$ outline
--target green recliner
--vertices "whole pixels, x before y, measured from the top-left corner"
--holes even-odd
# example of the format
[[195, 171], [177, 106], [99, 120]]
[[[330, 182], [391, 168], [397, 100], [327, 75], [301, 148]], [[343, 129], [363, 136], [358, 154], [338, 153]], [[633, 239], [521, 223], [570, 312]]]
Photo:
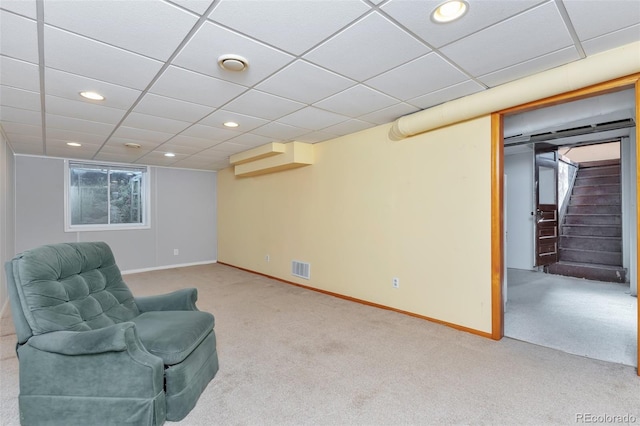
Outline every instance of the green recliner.
[[193, 288], [158, 296], [134, 297], [123, 280], [109, 245], [101, 242], [46, 245], [23, 253], [6, 263], [7, 286], [16, 333], [20, 373], [19, 407], [21, 424], [98, 425], [160, 425], [166, 420], [175, 421], [183, 419], [195, 405], [200, 395], [218, 371], [218, 363], [213, 315], [196, 309], [197, 290]]

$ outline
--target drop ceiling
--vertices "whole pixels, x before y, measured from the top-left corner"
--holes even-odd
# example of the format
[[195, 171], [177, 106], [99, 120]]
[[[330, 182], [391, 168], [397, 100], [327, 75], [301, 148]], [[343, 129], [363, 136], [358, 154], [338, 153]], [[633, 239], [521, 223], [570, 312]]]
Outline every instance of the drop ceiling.
[[[216, 0], [85, 0], [0, 0], [0, 125], [14, 153], [211, 170], [227, 167], [229, 155], [274, 141], [319, 142], [393, 121], [401, 116], [593, 55], [640, 39], [640, 2], [633, 0], [469, 0], [469, 12], [461, 20], [447, 25], [431, 23], [428, 15], [441, 1], [377, 0]], [[218, 57], [227, 54], [238, 54], [248, 59], [248, 68], [242, 72], [225, 71], [218, 64]], [[105, 101], [87, 101], [78, 95], [87, 89], [103, 93]], [[240, 124], [235, 128], [226, 128], [223, 123], [231, 120]], [[81, 142], [80, 148], [68, 147], [67, 142]], [[126, 143], [140, 145], [139, 149], [125, 147]]]

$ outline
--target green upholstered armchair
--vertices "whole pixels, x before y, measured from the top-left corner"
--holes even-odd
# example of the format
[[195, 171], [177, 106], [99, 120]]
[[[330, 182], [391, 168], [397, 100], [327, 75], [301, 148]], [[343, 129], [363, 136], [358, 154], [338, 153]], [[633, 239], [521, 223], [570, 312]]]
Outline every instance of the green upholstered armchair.
[[23, 424], [95, 425], [111, 424], [159, 425], [166, 420], [175, 421], [183, 419], [195, 405], [201, 393], [216, 374], [218, 367], [213, 315], [198, 310], [195, 305], [197, 289], [185, 289], [161, 296], [134, 297], [123, 280], [109, 245], [99, 242], [47, 245], [25, 252], [6, 263], [8, 291], [16, 331], [20, 373], [19, 415]]

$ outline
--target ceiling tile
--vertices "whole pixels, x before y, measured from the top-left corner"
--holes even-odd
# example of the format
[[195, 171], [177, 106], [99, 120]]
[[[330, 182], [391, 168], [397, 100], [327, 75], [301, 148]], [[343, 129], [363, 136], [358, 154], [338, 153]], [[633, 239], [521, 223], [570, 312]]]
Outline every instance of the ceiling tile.
[[[366, 84], [382, 92], [390, 95], [402, 100], [406, 100], [421, 95], [429, 93], [461, 82], [468, 79], [465, 74], [453, 66], [437, 54], [433, 52], [378, 76], [366, 81]], [[414, 82], [414, 84], [407, 84], [408, 81]]]
[[46, 127], [47, 142], [50, 138], [53, 140], [60, 140], [68, 142], [78, 142], [84, 144], [95, 145], [99, 146], [103, 144], [107, 136], [97, 134], [78, 131], [65, 129], [60, 129], [52, 127]]
[[253, 90], [240, 96], [225, 106], [224, 109], [230, 111], [266, 119], [274, 120], [291, 113], [305, 106], [304, 104], [255, 90]]
[[373, 13], [324, 43], [312, 51], [305, 55], [305, 59], [343, 75], [358, 81], [362, 81], [430, 52], [429, 48], [385, 18], [378, 13]]
[[311, 104], [341, 91], [356, 84], [354, 81], [341, 76], [304, 61], [298, 60], [261, 83], [256, 88], [269, 93], [304, 103]]
[[188, 9], [201, 15], [206, 11], [213, 1], [214, 0], [169, 0], [173, 3], [181, 6]]
[[[157, 148], [161, 144], [153, 142], [141, 140], [135, 140], [123, 138], [113, 137], [102, 147], [101, 152], [119, 153], [137, 158]], [[139, 148], [127, 146], [126, 144], [136, 144], [140, 146]]]
[[555, 3], [550, 2], [488, 28], [447, 46], [441, 49], [444, 54], [459, 66], [474, 76], [486, 74], [504, 68], [571, 46], [573, 42], [556, 7]]
[[191, 157], [192, 158], [196, 158], [201, 160], [218, 161], [228, 159], [229, 155], [227, 152], [223, 151], [217, 150], [213, 147], [203, 151]]
[[[68, 131], [72, 129], [74, 131], [91, 134], [91, 135], [100, 136], [100, 142], [101, 144], [104, 140], [114, 129], [114, 125], [97, 122], [78, 119], [77, 118], [67, 117], [50, 114], [46, 114], [46, 125], [49, 133], [50, 129], [58, 129]], [[48, 132], [48, 138], [50, 136]]]
[[367, 129], [375, 126], [375, 125], [361, 120], [355, 119], [349, 120], [323, 129], [323, 132], [334, 134], [338, 136], [341, 136]]
[[175, 135], [171, 133], [166, 133], [148, 130], [121, 126], [114, 132], [113, 137], [116, 138], [121, 138], [133, 140], [138, 141], [148, 141], [154, 143], [161, 143], [166, 141]]
[[18, 60], [3, 56], [0, 56], [0, 83], [6, 86], [10, 86], [35, 92], [39, 92], [40, 88], [40, 81], [38, 65], [23, 61]]
[[640, 39], [640, 24], [638, 24], [621, 30], [605, 34], [605, 35], [582, 42], [582, 45], [587, 55], [598, 53], [620, 46], [631, 43]]
[[188, 122], [175, 120], [168, 118], [133, 112], [128, 115], [121, 125], [138, 129], [153, 130], [160, 132], [175, 134], [178, 133], [192, 124]]
[[279, 119], [278, 122], [310, 130], [319, 130], [339, 123], [350, 119], [348, 117], [323, 110], [313, 107], [307, 107]]
[[348, 116], [355, 117], [373, 112], [398, 103], [398, 100], [390, 97], [373, 89], [360, 85], [353, 87], [315, 104], [314, 106]]
[[37, 111], [16, 108], [8, 106], [0, 106], [0, 122], [11, 122], [37, 126], [41, 125], [41, 112]]
[[177, 154], [190, 155], [194, 154], [202, 150], [202, 148], [194, 146], [181, 145], [170, 143], [172, 142], [167, 142], [157, 147], [157, 150], [161, 150], [164, 152], [172, 152]]
[[121, 109], [117, 109], [104, 106], [88, 101], [76, 101], [48, 95], [45, 98], [46, 112], [51, 114], [76, 118], [91, 121], [113, 124], [118, 123], [124, 115], [125, 111]]
[[216, 170], [213, 165], [215, 163], [209, 159], [195, 159], [192, 157], [187, 158], [187, 159], [176, 162], [173, 166], [176, 167], [188, 169], [212, 170]]
[[27, 136], [36, 137], [42, 139], [42, 127], [38, 125], [30, 125], [18, 123], [10, 122], [2, 122], [2, 126], [4, 130], [7, 134], [21, 134]]
[[217, 145], [203, 152], [198, 154], [198, 156], [206, 156], [210, 155], [214, 157], [216, 152], [223, 153], [227, 155], [240, 152], [246, 150], [246, 146], [229, 142], [224, 142]]
[[210, 19], [294, 54], [300, 54], [309, 49], [345, 26], [369, 10], [368, 6], [359, 0], [343, 0], [329, 3], [325, 0], [290, 1], [286, 0], [244, 2], [232, 0], [222, 0], [209, 16]]
[[310, 129], [301, 128], [288, 125], [276, 122], [272, 122], [254, 130], [253, 133], [264, 136], [272, 138], [275, 140], [282, 141], [290, 140], [294, 139], [298, 136], [308, 133]]
[[93, 79], [49, 68], [45, 68], [45, 89], [47, 94], [72, 100], [87, 102], [86, 99], [80, 96], [80, 92], [87, 91], [93, 91], [99, 93], [106, 98], [102, 101], [94, 101], [95, 104], [125, 110], [129, 109], [140, 95], [141, 91], [132, 89]]
[[336, 135], [322, 131], [316, 131], [307, 134], [296, 137], [296, 140], [301, 142], [314, 143], [321, 142], [338, 137]]
[[157, 95], [151, 94], [146, 94], [133, 110], [135, 112], [182, 121], [193, 122], [197, 121], [212, 112], [214, 108]]
[[173, 66], [169, 66], [149, 90], [150, 93], [161, 95], [172, 98], [196, 103], [212, 107], [219, 107], [248, 89], [246, 87]]
[[263, 145], [273, 141], [273, 138], [265, 137], [267, 136], [262, 136], [251, 133], [247, 133], [228, 140], [228, 142], [240, 144], [249, 147], [253, 147]]
[[13, 150], [16, 154], [33, 155], [44, 155], [44, 147], [42, 143], [29, 143], [13, 142], [18, 139], [13, 135], [8, 135], [9, 140], [11, 141]]
[[[640, 24], [640, 5], [637, 0], [564, 0], [563, 2], [578, 36], [582, 41], [598, 37], [618, 29]], [[636, 41], [640, 35], [640, 33], [636, 32], [635, 37]]]
[[225, 129], [197, 124], [187, 129], [180, 134], [182, 135], [189, 136], [199, 138], [206, 139], [210, 140], [214, 142], [221, 142], [236, 136], [240, 133]]
[[48, 1], [44, 3], [44, 17], [45, 23], [124, 49], [160, 60], [167, 60], [180, 44], [199, 18], [169, 3], [158, 1], [130, 1], [92, 0], [90, 1]]
[[524, 77], [530, 74], [531, 70], [536, 70], [536, 72], [541, 72], [580, 59], [580, 57], [574, 46], [572, 46], [549, 54], [541, 56], [525, 62], [482, 76], [478, 77], [478, 81], [483, 83], [490, 87], [494, 87], [501, 84]]
[[455, 99], [475, 93], [485, 90], [485, 88], [479, 84], [469, 79], [468, 81], [422, 96], [409, 100], [408, 103], [424, 109], [440, 104], [448, 100]]
[[44, 32], [46, 42], [45, 47], [46, 66], [79, 75], [83, 75], [94, 79], [141, 90], [147, 87], [162, 66], [161, 62], [115, 47], [45, 25]]
[[[200, 73], [246, 86], [252, 86], [292, 61], [294, 57], [225, 28], [221, 27], [210, 22], [206, 22], [189, 41], [174, 60], [174, 64]], [[222, 69], [218, 64], [218, 57], [226, 54], [235, 54], [247, 58], [248, 66], [243, 72], [235, 72]]]
[[444, 25], [435, 23], [430, 20], [430, 14], [443, 0], [392, 0], [382, 6], [382, 10], [434, 47], [439, 47], [474, 33], [509, 17], [524, 11], [533, 6], [547, 0], [490, 1], [472, 1], [468, 12], [462, 19]]
[[419, 109], [414, 106], [404, 103], [399, 103], [389, 107], [367, 114], [360, 116], [361, 119], [376, 124], [385, 124], [393, 121], [402, 116], [417, 112]]
[[37, 33], [37, 26], [36, 21], [1, 10], [0, 11], [0, 54], [32, 63], [39, 64]]
[[112, 152], [108, 152], [103, 149], [94, 156], [93, 160], [100, 161], [108, 162], [125, 163], [133, 163], [138, 159], [141, 154], [132, 154]]
[[221, 142], [200, 138], [183, 135], [182, 134], [176, 136], [169, 141], [167, 143], [195, 148], [198, 148], [198, 151], [200, 151], [211, 147]]
[[37, 111], [41, 111], [41, 101], [39, 93], [0, 85], [0, 99], [3, 105], [9, 106], [17, 108], [26, 109]]
[[36, 20], [37, 18], [36, 1], [16, 0], [3, 0], [0, 4], [0, 8], [14, 12], [17, 14]]
[[52, 141], [48, 139], [46, 148], [48, 156], [76, 159], [92, 159], [98, 151], [100, 147], [99, 145], [84, 145], [81, 147], [68, 147], [64, 141]]
[[152, 165], [163, 166], [169, 166], [177, 162], [177, 161], [185, 159], [190, 156], [186, 154], [174, 153], [174, 157], [168, 157], [163, 154], [167, 153], [172, 151], [166, 151], [163, 149], [158, 149], [150, 152], [144, 155], [144, 156], [137, 160], [137, 163]]
[[229, 130], [229, 128], [225, 127], [223, 123], [230, 122], [235, 122], [240, 125], [234, 130], [237, 132], [247, 132], [268, 123], [268, 120], [261, 119], [259, 118], [236, 113], [224, 110], [217, 110], [199, 122], [199, 124]]

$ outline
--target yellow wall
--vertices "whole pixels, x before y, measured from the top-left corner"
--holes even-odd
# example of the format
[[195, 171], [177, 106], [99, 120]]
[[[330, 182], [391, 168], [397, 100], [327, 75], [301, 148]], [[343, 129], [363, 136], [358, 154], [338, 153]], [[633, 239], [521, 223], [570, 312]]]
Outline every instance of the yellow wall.
[[[219, 261], [290, 281], [489, 333], [491, 329], [490, 117], [486, 116], [398, 141], [389, 140], [389, 124], [315, 145], [315, 164], [307, 167], [254, 177], [236, 178], [231, 167], [218, 173], [218, 257]], [[298, 279], [290, 274], [292, 259], [311, 263], [311, 280]], [[400, 278], [400, 289], [392, 289], [392, 277]]]

